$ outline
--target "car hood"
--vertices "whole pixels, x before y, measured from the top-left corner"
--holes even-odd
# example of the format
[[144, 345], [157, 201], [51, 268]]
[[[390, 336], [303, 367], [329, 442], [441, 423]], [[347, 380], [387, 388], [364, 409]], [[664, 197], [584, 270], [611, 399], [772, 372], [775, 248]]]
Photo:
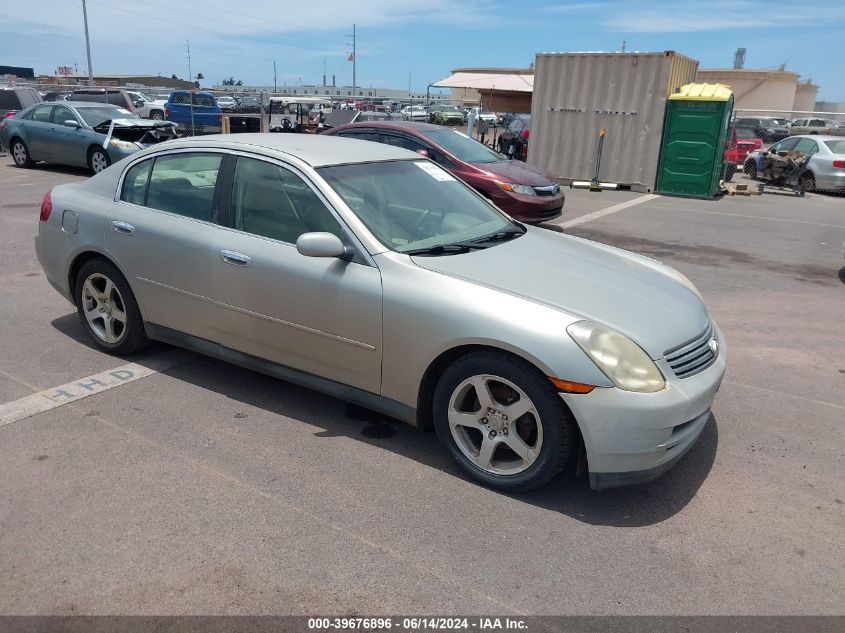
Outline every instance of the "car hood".
[[171, 122], [142, 119], [116, 119], [102, 122], [93, 128], [96, 132], [125, 141], [138, 143], [143, 146], [157, 143], [176, 138], [175, 124]]
[[541, 228], [529, 227], [525, 235], [493, 247], [464, 254], [433, 257], [412, 257], [415, 264], [426, 269], [479, 284], [559, 309], [574, 316], [603, 323], [626, 335], [638, 344], [654, 359], [662, 358], [665, 352], [701, 334], [709, 324], [709, 317], [706, 307], [696, 294], [679, 281], [674, 270], [654, 260], [619, 249], [579, 238], [557, 234]]
[[472, 163], [475, 167], [491, 174], [501, 181], [516, 184], [524, 184], [534, 186], [545, 186], [556, 183], [552, 178], [538, 169], [528, 166], [524, 162], [516, 160], [504, 160], [492, 163]]

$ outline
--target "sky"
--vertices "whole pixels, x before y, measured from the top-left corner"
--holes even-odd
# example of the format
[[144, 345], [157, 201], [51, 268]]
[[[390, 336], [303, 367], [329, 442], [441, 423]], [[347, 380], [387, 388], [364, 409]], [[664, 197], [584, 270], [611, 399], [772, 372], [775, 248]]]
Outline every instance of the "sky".
[[[822, 10], [807, 10], [803, 1], [779, 2], [768, 0], [597, 0], [593, 1], [459, 0], [238, 0], [87, 0], [92, 58], [94, 73], [141, 74], [188, 77], [187, 44], [190, 40], [192, 74], [203, 73], [202, 86], [211, 86], [230, 76], [250, 84], [272, 85], [275, 60], [278, 85], [321, 84], [324, 65], [330, 82], [333, 73], [339, 85], [352, 83], [352, 63], [347, 61], [353, 22], [357, 32], [357, 85], [364, 87], [389, 87], [424, 91], [428, 84], [448, 76], [452, 68], [470, 66], [527, 67], [537, 52], [596, 51], [632, 50], [647, 51], [673, 50], [701, 61], [701, 68], [731, 67], [736, 47], [746, 47], [746, 68], [774, 68], [781, 64], [820, 85], [819, 100], [845, 101], [845, 70], [841, 56], [845, 33], [845, 2], [828, 2]], [[36, 0], [0, 3], [0, 65], [34, 67], [37, 73], [52, 74], [59, 65], [86, 69], [82, 0]]]

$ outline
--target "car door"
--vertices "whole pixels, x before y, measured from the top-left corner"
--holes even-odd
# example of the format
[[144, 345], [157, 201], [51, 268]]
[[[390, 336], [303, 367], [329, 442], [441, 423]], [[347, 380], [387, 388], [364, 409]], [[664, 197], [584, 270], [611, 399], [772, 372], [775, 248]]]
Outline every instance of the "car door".
[[148, 323], [209, 340], [215, 340], [211, 278], [211, 268], [215, 259], [217, 231], [215, 224], [219, 217], [217, 178], [226, 157], [223, 153], [195, 151], [173, 151], [134, 163], [124, 173], [118, 196], [107, 215], [105, 246], [126, 273]]
[[223, 307], [217, 327], [224, 346], [286, 366], [378, 394], [381, 380], [382, 295], [380, 271], [361, 248], [353, 261], [302, 256], [294, 245], [301, 233], [321, 230], [336, 234], [347, 244], [357, 249], [357, 241], [329, 207], [324, 198], [304, 176], [288, 165], [240, 155], [234, 167], [228, 213], [230, 228], [220, 228], [219, 250], [212, 264], [214, 296]]
[[[86, 145], [82, 123], [70, 107], [63, 105], [56, 105], [53, 109], [51, 120], [52, 160], [60, 164], [82, 166], [86, 165]], [[74, 127], [65, 124], [66, 121], [75, 121], [78, 125]]]
[[21, 125], [24, 131], [22, 135], [29, 150], [30, 155], [33, 160], [45, 161], [49, 162], [53, 160], [51, 137], [51, 129], [52, 125], [51, 116], [54, 104], [37, 105], [33, 110], [31, 118]]

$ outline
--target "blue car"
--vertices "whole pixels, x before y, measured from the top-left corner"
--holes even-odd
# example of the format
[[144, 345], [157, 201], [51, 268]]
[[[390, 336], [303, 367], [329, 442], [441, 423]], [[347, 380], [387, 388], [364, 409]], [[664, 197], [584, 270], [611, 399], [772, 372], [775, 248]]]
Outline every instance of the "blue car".
[[10, 152], [16, 166], [23, 168], [32, 167], [38, 161], [89, 168], [95, 174], [101, 172], [111, 164], [153, 144], [176, 138], [175, 127], [171, 122], [146, 120], [127, 110], [110, 104], [91, 102], [49, 102], [33, 105], [10, 118], [4, 119], [0, 128], [0, 141]]
[[187, 90], [177, 90], [172, 92], [165, 107], [165, 119], [177, 124], [179, 131], [186, 134], [213, 134], [222, 132], [222, 110], [217, 102], [216, 98], [212, 93]]

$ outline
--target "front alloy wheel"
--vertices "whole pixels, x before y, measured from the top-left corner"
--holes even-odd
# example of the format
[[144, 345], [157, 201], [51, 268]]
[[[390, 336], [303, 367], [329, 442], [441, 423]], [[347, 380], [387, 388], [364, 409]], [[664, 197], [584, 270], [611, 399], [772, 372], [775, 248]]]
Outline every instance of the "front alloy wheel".
[[110, 164], [110, 160], [108, 154], [102, 149], [95, 149], [91, 151], [89, 158], [89, 166], [91, 170], [95, 175], [100, 173], [106, 169]]
[[492, 375], [475, 375], [466, 379], [455, 388], [450, 399], [448, 417], [452, 437], [463, 454], [474, 464], [485, 472], [496, 475], [509, 475], [518, 474], [528, 469], [536, 460], [543, 443], [543, 425], [536, 407], [529, 397], [518, 386], [504, 378]]
[[577, 428], [571, 414], [546, 376], [528, 362], [503, 352], [485, 350], [469, 354], [458, 359], [444, 371], [436, 387], [432, 404], [435, 429], [441, 442], [449, 454], [468, 475], [486, 485], [510, 492], [530, 490], [545, 483], [563, 469], [577, 443]]

